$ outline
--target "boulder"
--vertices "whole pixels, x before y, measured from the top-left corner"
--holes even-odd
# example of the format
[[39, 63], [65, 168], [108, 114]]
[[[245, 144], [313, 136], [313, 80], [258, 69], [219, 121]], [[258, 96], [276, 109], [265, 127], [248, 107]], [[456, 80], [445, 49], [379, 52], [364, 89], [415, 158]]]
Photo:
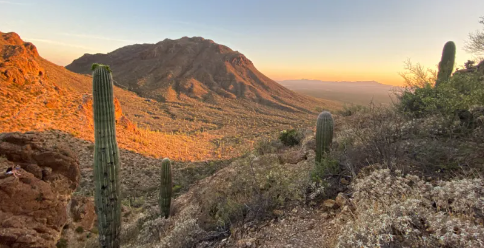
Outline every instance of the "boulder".
[[[68, 219], [66, 210], [72, 194], [78, 186], [80, 178], [79, 162], [69, 151], [62, 149], [60, 144], [53, 147], [45, 147], [36, 133], [5, 133], [0, 135], [0, 169], [2, 173], [0, 177], [0, 246], [21, 248], [26, 247], [54, 247], [60, 236], [62, 230]], [[11, 175], [5, 174], [6, 169], [12, 166], [20, 166], [18, 179]]]
[[72, 221], [78, 225], [76, 226], [81, 226], [85, 230], [91, 230], [94, 226], [97, 216], [95, 212], [95, 208], [94, 199], [91, 197], [79, 196], [77, 195], [72, 197], [70, 209], [70, 213], [72, 218]]

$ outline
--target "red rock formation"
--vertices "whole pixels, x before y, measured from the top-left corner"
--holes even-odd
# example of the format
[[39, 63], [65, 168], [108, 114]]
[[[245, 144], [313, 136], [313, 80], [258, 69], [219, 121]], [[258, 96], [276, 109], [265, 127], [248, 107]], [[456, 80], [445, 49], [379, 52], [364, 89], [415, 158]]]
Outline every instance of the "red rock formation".
[[[0, 135], [0, 157], [3, 157], [0, 166], [1, 171], [0, 180], [0, 246], [21, 248], [26, 247], [54, 247], [68, 218], [66, 209], [72, 194], [79, 184], [80, 174], [78, 160], [66, 149], [59, 145], [55, 147], [45, 147], [35, 133], [5, 133]], [[3, 173], [8, 166], [20, 165], [20, 174], [18, 179], [11, 175], [7, 175]]]
[[70, 211], [73, 222], [80, 226], [85, 230], [91, 230], [94, 226], [95, 221], [97, 217], [95, 210], [95, 206], [93, 197], [89, 198], [82, 196], [73, 196], [71, 202]]
[[38, 80], [44, 78], [45, 74], [45, 70], [39, 65], [38, 61], [40, 57], [36, 48], [32, 43], [22, 41], [17, 33], [4, 33], [0, 32], [0, 54], [4, 54], [0, 59], [0, 79], [2, 79], [16, 83], [21, 84]]

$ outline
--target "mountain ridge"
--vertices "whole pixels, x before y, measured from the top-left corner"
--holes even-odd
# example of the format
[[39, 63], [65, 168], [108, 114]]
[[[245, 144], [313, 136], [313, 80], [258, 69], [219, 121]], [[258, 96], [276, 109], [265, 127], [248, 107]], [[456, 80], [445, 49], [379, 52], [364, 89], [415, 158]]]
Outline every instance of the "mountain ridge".
[[251, 60], [241, 53], [211, 40], [200, 37], [194, 37], [190, 38], [186, 36], [176, 40], [166, 39], [154, 44], [137, 44], [125, 46], [105, 54], [85, 54], [65, 67], [75, 73], [88, 73], [89, 65], [93, 63], [103, 63], [111, 66], [116, 83], [142, 96], [163, 102], [169, 101], [174, 102], [189, 98], [204, 102], [219, 103], [221, 98], [253, 101], [257, 103], [289, 111], [306, 112], [305, 106], [313, 102], [318, 103], [316, 99], [298, 94], [286, 88], [272, 80], [256, 69]]

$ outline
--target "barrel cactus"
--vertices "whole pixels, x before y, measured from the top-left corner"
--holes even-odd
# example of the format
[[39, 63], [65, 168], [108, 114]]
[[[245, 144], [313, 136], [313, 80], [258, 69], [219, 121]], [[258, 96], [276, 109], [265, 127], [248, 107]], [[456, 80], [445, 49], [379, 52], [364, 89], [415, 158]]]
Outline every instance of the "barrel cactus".
[[120, 166], [119, 152], [116, 139], [115, 116], [115, 112], [113, 90], [113, 81], [111, 71], [108, 65], [93, 64], [92, 68], [93, 72], [93, 102], [95, 143], [94, 154], [95, 205], [98, 218], [99, 241], [102, 248], [120, 248], [121, 214], [120, 209], [121, 205], [120, 196], [120, 184], [118, 178]]
[[322, 158], [324, 153], [328, 152], [333, 138], [333, 119], [331, 113], [327, 111], [322, 111], [324, 112], [320, 113], [317, 119], [316, 142], [316, 162], [317, 164], [321, 163]]
[[454, 42], [450, 41], [444, 45], [444, 46], [441, 59], [438, 66], [439, 69], [437, 77], [436, 86], [437, 86], [443, 82], [448, 81], [452, 73], [454, 67], [455, 59], [456, 47]]
[[162, 162], [161, 176], [160, 195], [159, 203], [160, 207], [161, 213], [165, 218], [168, 218], [170, 214], [171, 203], [172, 191], [172, 181], [171, 164], [169, 159], [165, 158]]

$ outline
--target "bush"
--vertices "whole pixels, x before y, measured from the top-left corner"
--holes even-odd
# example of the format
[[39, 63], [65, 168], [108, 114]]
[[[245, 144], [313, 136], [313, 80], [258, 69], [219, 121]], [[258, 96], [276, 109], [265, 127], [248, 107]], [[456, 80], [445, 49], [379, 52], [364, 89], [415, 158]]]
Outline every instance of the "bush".
[[83, 233], [84, 231], [83, 227], [82, 226], [78, 226], [75, 230], [75, 232], [79, 233]]
[[258, 155], [262, 155], [274, 153], [280, 148], [284, 146], [283, 145], [280, 140], [273, 140], [265, 138], [258, 141], [257, 145], [255, 147], [255, 151], [256, 151]]
[[281, 131], [280, 136], [279, 134], [279, 139], [284, 145], [289, 146], [294, 146], [299, 144], [303, 137], [303, 135], [295, 129], [290, 129], [292, 130], [285, 130]]
[[343, 107], [343, 109], [336, 112], [336, 114], [340, 115], [345, 117], [354, 115], [355, 114], [360, 112], [364, 112], [368, 111], [368, 107], [361, 105], [354, 105], [356, 104], [346, 105], [346, 103]]
[[66, 239], [62, 238], [57, 242], [56, 247], [59, 248], [66, 248], [68, 247], [68, 243]]
[[230, 180], [224, 180], [218, 183], [213, 181], [210, 187], [202, 191], [196, 196], [200, 203], [202, 213], [200, 218], [207, 228], [227, 228], [231, 225], [240, 221], [246, 221], [261, 220], [267, 217], [271, 216], [273, 209], [285, 206], [289, 202], [302, 202], [305, 198], [305, 190], [309, 184], [309, 171], [315, 162], [308, 163], [308, 162], [288, 167], [281, 165], [278, 156], [274, 154], [269, 154], [257, 157], [253, 156], [239, 160], [230, 165], [231, 170], [226, 171], [224, 177], [230, 177]]
[[484, 228], [478, 224], [482, 219], [484, 208], [484, 181], [480, 179], [468, 179], [449, 181], [439, 181], [434, 185], [421, 180], [418, 176], [409, 175], [403, 176], [398, 170], [394, 174], [387, 169], [376, 171], [356, 182], [352, 202], [356, 207], [355, 218], [344, 225], [337, 247], [481, 247], [484, 242]]
[[428, 83], [421, 87], [407, 88], [400, 97], [400, 101], [396, 107], [402, 112], [410, 115], [414, 117], [420, 118], [432, 115], [440, 115], [446, 118], [450, 122], [454, 120], [460, 111], [467, 110], [474, 105], [484, 105], [484, 82], [480, 79], [480, 75], [476, 73], [457, 73], [446, 82], [437, 87], [433, 87]]

